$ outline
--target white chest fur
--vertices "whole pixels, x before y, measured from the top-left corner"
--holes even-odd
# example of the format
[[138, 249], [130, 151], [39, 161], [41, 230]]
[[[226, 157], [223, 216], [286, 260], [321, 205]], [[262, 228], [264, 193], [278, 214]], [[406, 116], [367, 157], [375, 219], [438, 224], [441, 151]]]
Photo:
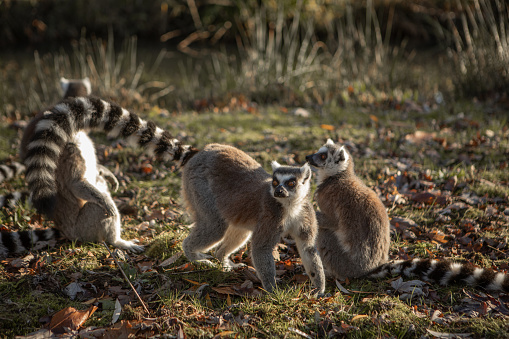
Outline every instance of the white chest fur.
[[84, 177], [89, 183], [95, 184], [97, 179], [97, 162], [94, 145], [92, 141], [85, 132], [79, 132], [74, 136], [74, 141], [80, 150], [86, 166]]

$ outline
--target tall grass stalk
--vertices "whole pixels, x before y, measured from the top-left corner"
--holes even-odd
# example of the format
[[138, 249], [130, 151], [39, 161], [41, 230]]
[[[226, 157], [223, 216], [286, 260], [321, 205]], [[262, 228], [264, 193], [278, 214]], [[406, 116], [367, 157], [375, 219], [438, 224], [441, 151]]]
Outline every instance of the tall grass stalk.
[[483, 96], [506, 91], [509, 86], [509, 5], [501, 0], [490, 1], [486, 0], [480, 0], [472, 3], [462, 0], [457, 0], [458, 7], [462, 10], [459, 26], [449, 18], [450, 36], [450, 45], [454, 46], [448, 51], [456, 71], [457, 87], [459, 94], [467, 96]]
[[209, 58], [204, 58], [182, 71], [181, 75], [185, 83], [184, 87], [189, 86], [184, 95], [190, 101], [204, 97], [220, 97], [233, 92], [241, 93], [253, 100], [261, 103], [274, 102], [284, 105], [308, 105], [321, 104], [333, 100], [349, 87], [356, 84], [368, 91], [393, 90], [392, 83], [395, 79], [395, 60], [402, 61], [399, 57], [405, 45], [393, 47], [389, 42], [392, 18], [383, 30], [370, 0], [366, 12], [366, 22], [361, 23], [355, 20], [351, 4], [346, 4], [346, 15], [337, 19], [328, 26], [329, 31], [327, 40], [320, 39], [315, 29], [315, 23], [311, 20], [301, 21], [302, 0], [296, 2], [294, 16], [288, 20], [284, 6], [279, 4], [276, 13], [269, 13], [264, 7], [257, 7], [251, 12], [247, 10], [240, 12], [247, 16], [238, 19], [237, 50], [215, 53]]

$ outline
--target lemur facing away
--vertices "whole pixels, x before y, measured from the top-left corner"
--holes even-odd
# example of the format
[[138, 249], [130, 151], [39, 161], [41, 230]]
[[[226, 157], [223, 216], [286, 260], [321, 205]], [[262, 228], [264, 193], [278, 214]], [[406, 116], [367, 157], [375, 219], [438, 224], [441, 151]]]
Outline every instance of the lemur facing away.
[[[81, 79], [67, 79], [61, 76], [60, 83], [64, 99], [80, 96], [87, 96], [91, 94], [91, 83], [88, 77]], [[0, 208], [6, 207], [9, 208], [14, 208], [17, 203], [24, 203], [29, 196], [28, 192], [25, 191], [21, 192], [15, 191], [0, 197]], [[11, 164], [5, 165], [0, 165], [0, 183], [13, 178], [19, 175], [25, 171], [25, 167], [23, 164], [16, 162], [12, 162]], [[30, 133], [25, 133], [24, 138], [26, 139]], [[32, 131], [33, 129], [33, 123], [32, 125]]]
[[65, 100], [52, 108], [37, 115], [27, 127], [21, 144], [21, 155], [26, 167], [26, 178], [31, 194], [32, 202], [38, 212], [46, 215], [55, 222], [56, 229], [32, 232], [21, 232], [1, 233], [0, 255], [19, 252], [39, 240], [48, 240], [58, 235], [59, 231], [71, 240], [94, 241], [106, 241], [117, 247], [139, 252], [143, 247], [120, 238], [120, 216], [107, 187], [106, 180], [117, 182], [112, 173], [97, 163], [94, 146], [86, 132], [91, 130], [106, 131], [111, 136], [124, 138], [133, 143], [141, 146], [167, 160], [180, 160], [182, 163], [193, 149], [171, 138], [169, 133], [158, 128], [154, 123], [145, 121], [117, 105], [97, 98], [78, 97]]
[[390, 240], [389, 229], [389, 221], [385, 208], [378, 196], [355, 175], [353, 160], [346, 148], [335, 144], [330, 138], [316, 153], [305, 157], [309, 164], [316, 168], [318, 176], [318, 187], [316, 193], [316, 199], [321, 212], [316, 212], [319, 228], [317, 246], [325, 268], [338, 279], [364, 277], [377, 278], [388, 277], [394, 274], [402, 274], [406, 276], [417, 276], [425, 280], [445, 285], [462, 282], [469, 285], [482, 287], [486, 289], [509, 292], [509, 275], [495, 272], [490, 269], [477, 268], [470, 264], [455, 263], [447, 260], [423, 259], [413, 259], [388, 262]]
[[271, 292], [276, 286], [276, 271], [272, 252], [283, 234], [290, 234], [295, 241], [305, 269], [319, 294], [324, 293], [325, 281], [321, 260], [315, 248], [317, 229], [315, 214], [309, 198], [311, 171], [307, 164], [301, 167], [282, 166], [273, 161], [273, 175], [268, 174], [261, 165], [245, 153], [234, 147], [217, 144], [210, 144], [192, 156], [182, 169], [182, 196], [194, 223], [190, 233], [183, 243], [183, 249], [188, 260], [210, 263], [204, 253], [217, 246], [215, 256], [228, 268], [236, 267], [228, 257], [252, 238], [251, 252], [254, 266], [265, 290]]

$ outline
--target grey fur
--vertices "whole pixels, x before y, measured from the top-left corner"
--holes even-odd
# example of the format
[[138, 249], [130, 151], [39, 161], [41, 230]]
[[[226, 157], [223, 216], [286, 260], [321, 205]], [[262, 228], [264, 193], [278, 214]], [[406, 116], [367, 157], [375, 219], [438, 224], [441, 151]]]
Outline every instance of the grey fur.
[[135, 252], [143, 251], [143, 247], [133, 242], [121, 239], [121, 221], [120, 214], [111, 196], [108, 186], [108, 181], [112, 183], [115, 191], [118, 187], [118, 182], [113, 173], [103, 166], [97, 165], [92, 142], [84, 132], [76, 134], [75, 143], [68, 143], [65, 147], [60, 158], [56, 171], [57, 185], [57, 205], [53, 219], [56, 228], [62, 232], [67, 239], [83, 241], [98, 242], [104, 241], [116, 247]]
[[374, 191], [370, 189], [355, 175], [353, 160], [346, 148], [336, 145], [329, 139], [325, 145], [316, 153], [305, 158], [318, 172], [318, 187], [316, 193], [316, 200], [320, 209], [317, 215], [319, 230], [317, 245], [325, 268], [338, 279], [361, 277], [380, 265], [388, 261], [388, 257], [390, 242], [390, 226], [388, 216], [384, 206]]
[[[283, 166], [273, 162], [273, 176], [267, 173], [260, 164], [243, 152], [231, 146], [210, 144], [194, 155], [182, 169], [182, 195], [187, 208], [194, 222], [194, 226], [183, 244], [185, 254], [189, 260], [207, 262], [210, 257], [204, 253], [216, 247], [215, 255], [228, 268], [236, 267], [229, 258], [230, 254], [235, 252], [251, 238], [251, 250], [253, 262], [265, 290], [272, 291], [276, 286], [276, 272], [272, 252], [283, 234], [290, 234], [295, 240], [306, 271], [320, 294], [324, 292], [325, 280], [321, 260], [315, 248], [317, 226], [314, 212], [309, 199], [309, 184], [311, 172], [307, 164], [300, 168]], [[295, 184], [289, 182], [293, 177]]]

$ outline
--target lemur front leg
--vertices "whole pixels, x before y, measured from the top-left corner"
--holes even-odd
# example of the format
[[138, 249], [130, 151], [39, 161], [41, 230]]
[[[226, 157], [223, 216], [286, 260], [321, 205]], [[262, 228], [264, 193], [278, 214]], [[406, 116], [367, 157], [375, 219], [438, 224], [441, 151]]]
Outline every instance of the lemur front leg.
[[106, 212], [107, 216], [112, 216], [116, 214], [117, 210], [115, 205], [108, 191], [102, 192], [93, 185], [87, 181], [83, 180], [75, 180], [68, 186], [74, 195], [78, 198], [86, 201], [92, 203], [96, 204], [102, 207]]
[[252, 256], [253, 264], [256, 270], [257, 274], [261, 281], [264, 289], [268, 292], [272, 292], [276, 287], [276, 272], [274, 258], [272, 253], [279, 241], [282, 234], [273, 228], [267, 228], [272, 232], [261, 232], [260, 227], [253, 233], [252, 240], [252, 248], [251, 252]]
[[113, 173], [107, 168], [103, 165], [97, 164], [97, 166], [98, 176], [102, 177], [108, 181], [112, 186], [112, 190], [115, 192], [117, 191], [119, 187], [119, 183], [117, 179]]
[[306, 272], [316, 289], [318, 296], [323, 296], [325, 289], [325, 276], [321, 258], [320, 257], [316, 248], [316, 236], [315, 238], [316, 231], [311, 230], [308, 225], [302, 225], [298, 232], [291, 232], [292, 238], [295, 240], [297, 248]]

